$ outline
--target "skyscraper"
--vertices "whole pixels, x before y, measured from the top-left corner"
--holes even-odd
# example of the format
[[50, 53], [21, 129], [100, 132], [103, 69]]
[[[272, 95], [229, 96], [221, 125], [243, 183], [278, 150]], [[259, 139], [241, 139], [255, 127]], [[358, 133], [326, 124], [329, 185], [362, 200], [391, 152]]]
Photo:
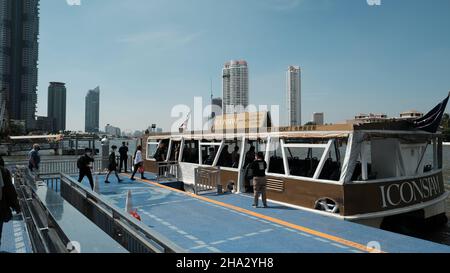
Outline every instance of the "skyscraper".
[[301, 126], [302, 124], [301, 109], [302, 111], [301, 104], [301, 70], [299, 66], [289, 66], [287, 73], [287, 104], [288, 118], [289, 126]]
[[224, 114], [229, 113], [242, 112], [248, 106], [249, 102], [249, 92], [248, 69], [248, 63], [244, 60], [235, 61], [237, 60], [225, 63], [222, 74], [223, 78], [223, 84], [222, 88], [223, 94], [223, 110]]
[[324, 113], [313, 113], [313, 123], [316, 125], [324, 125]]
[[211, 103], [212, 109], [211, 118], [216, 118], [214, 117], [222, 115], [222, 107], [223, 101], [222, 103], [222, 98], [212, 98]]
[[119, 137], [121, 136], [121, 129], [117, 127], [115, 127], [109, 124], [108, 123], [105, 127], [105, 133], [106, 133], [112, 136]]
[[57, 132], [66, 130], [66, 90], [65, 83], [55, 82], [50, 82], [48, 89], [48, 118], [53, 121], [53, 132]]
[[27, 130], [33, 129], [35, 121], [37, 98], [37, 86], [38, 78], [37, 74], [39, 22], [39, 0], [0, 0], [0, 90], [5, 89], [7, 93], [7, 108], [9, 118], [19, 121], [24, 121]]
[[89, 90], [89, 91], [86, 97], [85, 103], [86, 107], [85, 112], [85, 131], [89, 133], [98, 133], [99, 131], [99, 124], [100, 124], [99, 120], [100, 98], [100, 87], [97, 87], [93, 90]]

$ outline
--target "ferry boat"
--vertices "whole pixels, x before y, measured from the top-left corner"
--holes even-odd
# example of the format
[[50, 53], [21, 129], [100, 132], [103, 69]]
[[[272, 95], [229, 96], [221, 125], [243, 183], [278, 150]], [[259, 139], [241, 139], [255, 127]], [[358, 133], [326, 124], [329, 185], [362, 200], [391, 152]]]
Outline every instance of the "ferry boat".
[[[177, 177], [184, 183], [185, 191], [195, 191], [196, 173], [199, 169], [214, 170], [219, 176], [218, 186], [224, 189], [232, 188], [235, 194], [250, 194], [251, 186], [246, 170], [255, 152], [264, 152], [267, 165], [267, 196], [270, 201], [281, 204], [375, 227], [382, 227], [401, 217], [408, 216], [425, 220], [440, 220], [435, 222], [446, 223], [446, 200], [450, 194], [445, 190], [442, 169], [442, 134], [437, 132], [449, 97], [422, 118], [413, 121], [397, 120], [365, 124], [341, 124], [299, 127], [271, 127], [270, 113], [247, 113], [218, 116], [210, 130], [198, 132], [185, 132], [150, 134], [144, 139], [145, 165], [146, 171], [157, 173], [161, 163], [154, 159], [155, 152], [159, 149], [164, 149], [166, 163], [176, 164]], [[232, 129], [225, 126], [233, 124]]]

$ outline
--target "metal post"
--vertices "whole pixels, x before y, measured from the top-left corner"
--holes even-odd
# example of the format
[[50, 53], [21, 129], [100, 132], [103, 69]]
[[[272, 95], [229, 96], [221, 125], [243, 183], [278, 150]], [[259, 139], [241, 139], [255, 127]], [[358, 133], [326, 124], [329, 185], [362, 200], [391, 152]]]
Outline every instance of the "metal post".
[[101, 142], [102, 148], [102, 168], [103, 170], [107, 168], [108, 168], [108, 157], [110, 148], [109, 145], [110, 144], [108, 138], [106, 137], [104, 138], [103, 138]]
[[78, 148], [79, 150], [78, 145], [78, 134], [76, 134], [75, 137], [75, 155], [78, 155]]
[[96, 138], [95, 140], [95, 135], [92, 136], [92, 141], [93, 145], [91, 146], [93, 146], [92, 151], [93, 149], [93, 154], [96, 155], [96, 151], [95, 142]]

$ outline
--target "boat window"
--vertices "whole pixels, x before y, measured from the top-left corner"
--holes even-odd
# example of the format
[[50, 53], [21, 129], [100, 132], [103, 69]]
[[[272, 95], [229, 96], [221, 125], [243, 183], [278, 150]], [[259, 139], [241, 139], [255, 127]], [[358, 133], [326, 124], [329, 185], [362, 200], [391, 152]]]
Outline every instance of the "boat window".
[[172, 145], [170, 154], [169, 161], [178, 161], [179, 159], [179, 155], [181, 148], [181, 141], [172, 141]]
[[341, 174], [342, 167], [343, 161], [343, 154], [345, 154], [345, 150], [346, 146], [344, 141], [337, 139], [333, 141], [333, 142], [327, 155], [326, 155], [324, 164], [318, 179], [324, 180], [339, 181]]
[[221, 142], [215, 141], [209, 141], [203, 140], [200, 145], [201, 149], [201, 153], [202, 155], [201, 160], [203, 165], [212, 166], [214, 163], [218, 152], [220, 148]]
[[290, 172], [290, 175], [294, 176], [307, 177], [313, 178], [323, 154], [326, 148], [308, 147], [304, 147], [292, 147], [286, 148], [286, 150]]
[[[168, 139], [165, 139], [161, 140], [152, 140], [147, 143], [146, 158], [149, 160], [154, 160], [155, 158], [156, 152], [157, 154], [158, 149], [160, 149], [160, 154], [164, 160], [166, 159], [167, 149], [170, 142], [170, 140]], [[164, 145], [160, 147], [160, 144], [162, 144]]]
[[257, 140], [247, 140], [245, 144], [245, 150], [244, 163], [243, 167], [244, 169], [248, 167], [255, 159], [256, 154], [257, 152], [261, 152], [266, 153], [267, 141], [266, 139], [259, 139]]
[[413, 176], [417, 174], [422, 174], [430, 171], [434, 169], [433, 162], [433, 145], [425, 143], [420, 143], [418, 144], [400, 144], [401, 155], [402, 157], [404, 169], [404, 174], [407, 176]]
[[224, 146], [221, 153], [219, 157], [217, 166], [224, 167], [235, 168], [236, 170], [239, 166], [240, 157], [242, 141], [238, 140], [229, 140], [225, 141]]
[[426, 153], [425, 151], [422, 167], [420, 170], [423, 170], [424, 173], [432, 170], [436, 167], [432, 166], [434, 165], [433, 154], [433, 148], [431, 144], [428, 144], [426, 148]]
[[[343, 162], [343, 155], [345, 154], [346, 144], [346, 140], [340, 139], [334, 139], [329, 147], [330, 139], [285, 139], [285, 153], [288, 161], [289, 173], [292, 176], [314, 178], [321, 161], [324, 158], [323, 166], [320, 173], [317, 178], [323, 180], [339, 181]], [[328, 152], [325, 156], [324, 154], [329, 146]]]
[[270, 173], [277, 174], [285, 174], [285, 171], [283, 157], [281, 146], [281, 144], [279, 140], [271, 140], [269, 152], [268, 172]]
[[438, 149], [437, 141], [424, 142], [412, 141], [407, 141], [397, 138], [375, 138], [370, 140], [364, 141], [361, 145], [361, 151], [352, 177], [352, 181], [359, 181], [383, 179], [399, 177], [421, 175], [439, 168]]
[[148, 142], [147, 145], [147, 159], [150, 160], [155, 160], [155, 156], [159, 157], [157, 159], [158, 161], [162, 161], [166, 160], [167, 151], [169, 146], [170, 140], [171, 139], [164, 139], [160, 140], [153, 140]]
[[182, 162], [189, 163], [199, 164], [199, 142], [195, 140], [185, 140], [184, 143], [182, 159]]
[[156, 152], [159, 145], [159, 142], [148, 142], [147, 145], [147, 159], [150, 160], [154, 159], [154, 155]]

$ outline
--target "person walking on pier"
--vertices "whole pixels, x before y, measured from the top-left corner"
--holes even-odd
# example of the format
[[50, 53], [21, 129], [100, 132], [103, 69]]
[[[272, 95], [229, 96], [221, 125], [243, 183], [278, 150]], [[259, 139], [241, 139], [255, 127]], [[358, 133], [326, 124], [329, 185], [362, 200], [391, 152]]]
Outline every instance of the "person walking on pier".
[[259, 196], [262, 195], [262, 200], [264, 208], [268, 208], [267, 203], [266, 189], [267, 181], [266, 174], [267, 164], [264, 159], [264, 155], [261, 151], [256, 154], [255, 162], [251, 163], [250, 167], [252, 170], [253, 181], [254, 191], [254, 200], [253, 207], [258, 207]]
[[134, 177], [138, 171], [141, 173], [141, 179], [146, 179], [144, 176], [144, 172], [143, 167], [144, 161], [142, 155], [142, 147], [140, 144], [137, 148], [134, 159], [134, 168], [133, 173], [131, 178], [134, 182], [135, 178]]
[[0, 246], [1, 244], [1, 240], [2, 234], [3, 224], [9, 222], [12, 218], [12, 214], [11, 209], [13, 209], [17, 214], [21, 213], [21, 210], [16, 191], [14, 186], [12, 183], [11, 173], [4, 166], [4, 161], [0, 156]]
[[106, 177], [105, 183], [107, 184], [111, 183], [109, 181], [109, 177], [112, 172], [114, 172], [117, 179], [119, 183], [122, 181], [118, 175], [117, 170], [117, 164], [115, 151], [117, 150], [117, 146], [114, 145], [110, 148], [112, 148], [112, 151], [110, 155], [109, 156], [108, 173]]
[[119, 172], [122, 172], [122, 168], [124, 165], [124, 173], [127, 173], [128, 171], [127, 167], [128, 156], [128, 152], [129, 150], [125, 142], [123, 142], [121, 147], [119, 149], [120, 159], [119, 168]]
[[92, 156], [92, 151], [89, 147], [85, 149], [85, 154], [79, 158], [77, 162], [77, 166], [79, 169], [79, 177], [78, 182], [82, 182], [85, 176], [86, 178], [87, 176], [91, 187], [93, 191], [94, 187], [94, 184], [92, 172], [92, 165], [94, 161], [93, 157]]
[[34, 144], [32, 149], [29, 153], [29, 167], [30, 171], [39, 171], [39, 165], [41, 160], [39, 152], [40, 151], [40, 147], [38, 144]]

